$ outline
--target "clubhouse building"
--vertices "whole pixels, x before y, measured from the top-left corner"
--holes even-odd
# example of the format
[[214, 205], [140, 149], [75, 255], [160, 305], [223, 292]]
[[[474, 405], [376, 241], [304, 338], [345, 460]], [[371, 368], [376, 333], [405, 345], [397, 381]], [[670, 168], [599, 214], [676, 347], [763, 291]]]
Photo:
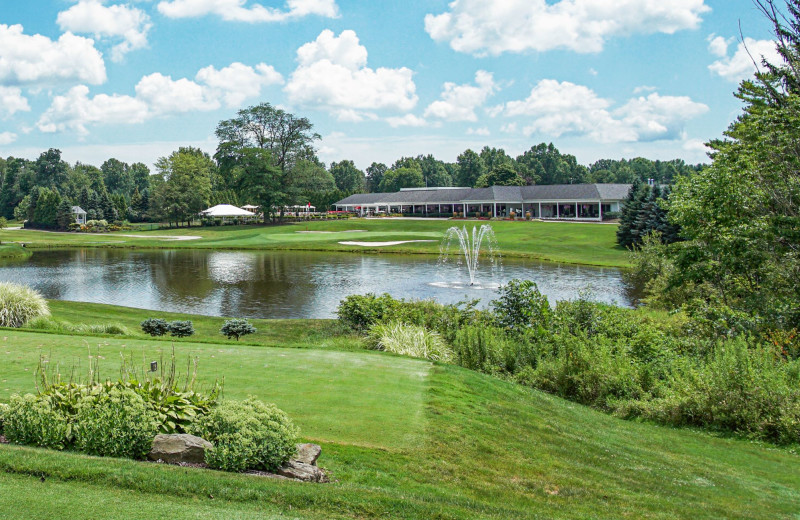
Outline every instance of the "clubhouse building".
[[507, 217], [513, 212], [520, 218], [530, 212], [531, 218], [544, 219], [591, 220], [602, 221], [604, 214], [620, 211], [622, 202], [628, 195], [631, 184], [571, 184], [567, 185], [497, 186], [485, 188], [407, 188], [395, 193], [354, 194], [333, 204], [336, 210], [354, 212], [363, 216], [385, 213], [424, 216], [450, 216], [456, 211], [468, 217], [480, 216]]

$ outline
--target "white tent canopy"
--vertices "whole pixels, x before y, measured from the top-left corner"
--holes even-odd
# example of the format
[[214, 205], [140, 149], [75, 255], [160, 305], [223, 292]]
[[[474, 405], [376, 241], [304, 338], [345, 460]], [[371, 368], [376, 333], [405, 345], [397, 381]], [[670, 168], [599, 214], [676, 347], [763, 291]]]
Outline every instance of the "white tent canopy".
[[205, 210], [200, 213], [209, 217], [251, 217], [256, 215], [249, 211], [227, 204], [220, 204]]

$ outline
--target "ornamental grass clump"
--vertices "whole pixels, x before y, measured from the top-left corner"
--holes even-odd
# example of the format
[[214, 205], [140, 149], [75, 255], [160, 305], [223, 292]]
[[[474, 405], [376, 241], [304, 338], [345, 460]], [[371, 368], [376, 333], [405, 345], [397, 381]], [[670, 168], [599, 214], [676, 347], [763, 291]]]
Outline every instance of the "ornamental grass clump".
[[0, 284], [0, 326], [5, 327], [21, 327], [30, 320], [42, 316], [47, 316], [50, 314], [47, 302], [40, 293], [29, 287], [12, 283], [4, 282]]
[[213, 444], [215, 448], [205, 451], [205, 460], [209, 467], [229, 471], [262, 470], [273, 471], [281, 467], [295, 454], [297, 438], [299, 431], [285, 413], [272, 404], [268, 404], [251, 397], [244, 401], [224, 401], [199, 418], [192, 424], [189, 432], [205, 439]]
[[400, 322], [385, 324], [379, 324], [372, 327], [369, 334], [369, 340], [375, 349], [413, 357], [437, 361], [448, 362], [452, 357], [452, 352], [445, 342], [438, 333], [430, 331], [421, 326], [404, 324]]

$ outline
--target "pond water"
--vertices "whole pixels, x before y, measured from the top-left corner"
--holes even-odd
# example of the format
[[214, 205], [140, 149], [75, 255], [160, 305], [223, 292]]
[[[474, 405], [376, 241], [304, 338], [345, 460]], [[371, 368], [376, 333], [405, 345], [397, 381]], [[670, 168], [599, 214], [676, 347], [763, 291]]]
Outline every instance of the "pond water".
[[333, 318], [340, 299], [349, 294], [388, 293], [397, 298], [433, 298], [445, 304], [479, 297], [484, 305], [497, 295], [496, 286], [513, 278], [534, 280], [551, 301], [576, 298], [587, 287], [595, 300], [631, 307], [635, 296], [625, 287], [619, 269], [554, 264], [536, 261], [504, 258], [500, 269], [479, 268], [478, 280], [482, 283], [482, 289], [465, 286], [468, 275], [453, 265], [439, 266], [436, 257], [424, 255], [365, 255], [338, 253], [171, 250], [76, 249], [36, 251], [28, 261], [0, 263], [0, 281], [11, 281], [32, 286], [48, 298], [119, 305], [163, 311], [252, 318]]

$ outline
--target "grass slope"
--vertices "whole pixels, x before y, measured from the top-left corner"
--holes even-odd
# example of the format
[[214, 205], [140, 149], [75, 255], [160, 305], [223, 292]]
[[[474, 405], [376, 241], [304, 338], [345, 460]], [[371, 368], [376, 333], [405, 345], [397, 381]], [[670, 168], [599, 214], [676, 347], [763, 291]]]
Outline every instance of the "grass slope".
[[[21, 242], [33, 247], [114, 247], [283, 250], [302, 250], [439, 254], [439, 242], [445, 231], [452, 226], [465, 226], [469, 229], [486, 222], [394, 219], [352, 219], [340, 221], [315, 222], [277, 226], [235, 226], [203, 228], [199, 227], [149, 231], [121, 232], [109, 234], [53, 233], [25, 230], [0, 230], [0, 240]], [[591, 223], [500, 221], [491, 223], [496, 235], [501, 255], [526, 257], [566, 263], [624, 267], [629, 265], [627, 251], [616, 244], [615, 235], [617, 226]], [[406, 240], [433, 240], [385, 247], [342, 246], [341, 241], [401, 241]], [[162, 237], [199, 236], [198, 240], [175, 241]], [[141, 237], [123, 236], [133, 234]]]
[[32, 254], [31, 251], [16, 244], [2, 244], [0, 247], [0, 259], [23, 259], [28, 258]]
[[[167, 511], [176, 518], [304, 518], [682, 518], [795, 518], [800, 506], [800, 457], [788, 450], [696, 432], [623, 421], [557, 398], [467, 370], [376, 353], [302, 349], [288, 349], [175, 342], [179, 357], [191, 353], [201, 357], [201, 375], [207, 379], [224, 373], [229, 398], [253, 394], [278, 403], [303, 427], [303, 435], [324, 445], [320, 464], [332, 470], [337, 481], [329, 485], [314, 485], [25, 448], [0, 445], [0, 515], [4, 518], [129, 518], [135, 516], [163, 517]], [[41, 351], [66, 365], [87, 355], [86, 345], [100, 344], [104, 367], [115, 367], [120, 352], [156, 352], [169, 344], [142, 339], [118, 339], [41, 334], [6, 329], [0, 332], [0, 401], [15, 390], [33, 390], [32, 366]]]

